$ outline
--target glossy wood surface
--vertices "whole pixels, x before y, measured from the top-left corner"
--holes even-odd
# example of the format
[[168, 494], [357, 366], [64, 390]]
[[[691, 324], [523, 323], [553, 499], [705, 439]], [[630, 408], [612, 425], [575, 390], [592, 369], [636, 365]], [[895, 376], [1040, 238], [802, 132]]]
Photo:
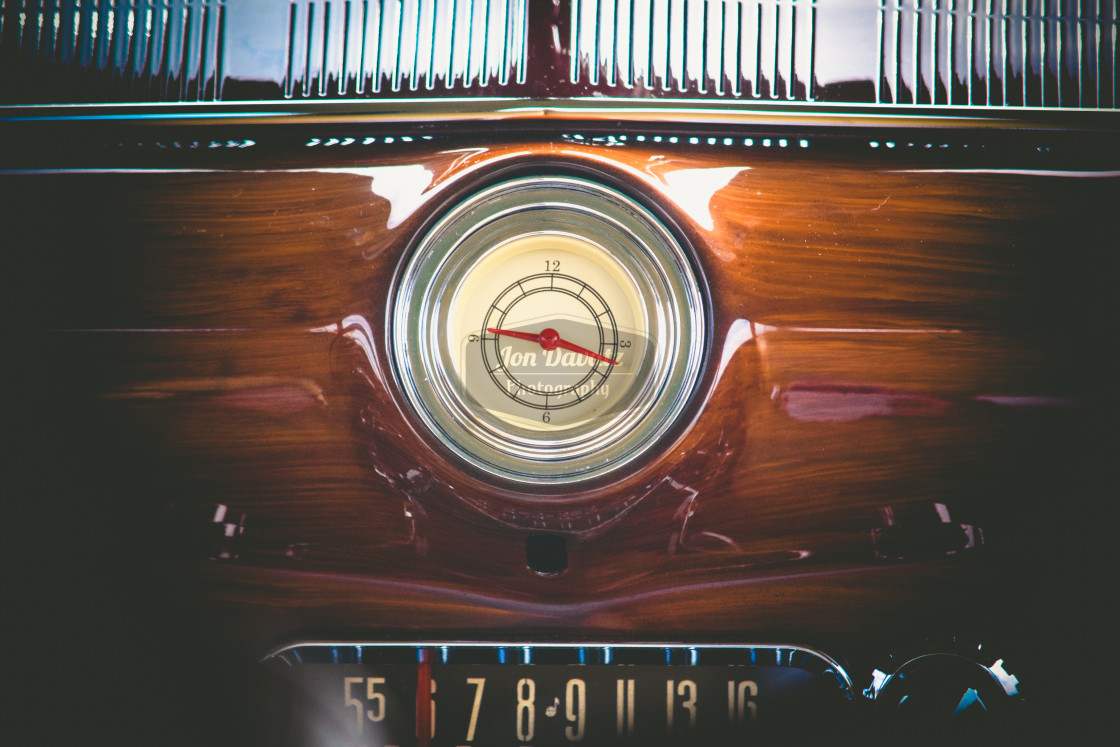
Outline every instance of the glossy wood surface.
[[[387, 630], [510, 638], [520, 636], [765, 639], [807, 643], [941, 624], [998, 627], [1032, 607], [1023, 578], [1076, 533], [1053, 517], [1091, 500], [1112, 381], [1107, 294], [1119, 183], [1116, 174], [940, 167], [903, 155], [817, 153], [806, 149], [610, 147], [560, 139], [385, 150], [372, 157], [224, 171], [4, 174], [6, 338], [23, 350], [28, 448], [75, 455], [51, 504], [126, 518], [162, 579], [247, 636], [258, 650], [317, 630], [376, 636]], [[549, 487], [529, 492], [469, 472], [445, 453], [404, 404], [392, 374], [385, 331], [394, 277], [418, 232], [445, 208], [485, 184], [526, 173], [579, 173], [625, 190], [659, 213], [691, 244], [710, 291], [709, 353], [701, 385], [681, 425], [638, 466], [572, 494]], [[543, 578], [525, 565], [525, 537], [541, 530], [567, 536], [569, 568]], [[983, 528], [983, 548], [921, 544], [927, 530], [945, 519]], [[872, 532], [896, 523], [917, 533], [900, 557], [885, 557]], [[25, 470], [32, 486], [58, 464], [39, 456]]]

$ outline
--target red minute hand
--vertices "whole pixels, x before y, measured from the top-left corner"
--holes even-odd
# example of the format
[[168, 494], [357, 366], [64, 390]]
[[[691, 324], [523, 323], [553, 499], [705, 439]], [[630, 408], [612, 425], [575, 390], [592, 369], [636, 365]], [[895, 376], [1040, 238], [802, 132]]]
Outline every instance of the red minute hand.
[[551, 350], [558, 347], [618, 366], [616, 361], [577, 345], [562, 339], [556, 330], [549, 328], [544, 329], [541, 333], [535, 334], [519, 332], [494, 328], [487, 328], [487, 331], [493, 334], [507, 336], [538, 343], [544, 350]]
[[[606, 362], [612, 365], [618, 365], [618, 362], [602, 355], [591, 351], [557, 337], [556, 346], [567, 350], [588, 356], [592, 358]], [[542, 340], [545, 333], [550, 330], [545, 330], [542, 334]]]

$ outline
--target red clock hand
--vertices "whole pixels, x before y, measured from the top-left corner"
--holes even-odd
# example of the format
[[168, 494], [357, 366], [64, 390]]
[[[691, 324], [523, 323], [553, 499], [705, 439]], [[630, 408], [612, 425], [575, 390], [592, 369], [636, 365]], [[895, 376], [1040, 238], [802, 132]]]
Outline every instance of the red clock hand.
[[488, 332], [498, 335], [503, 335], [537, 343], [545, 350], [551, 350], [558, 347], [615, 365], [620, 364], [614, 360], [562, 339], [556, 330], [549, 328], [544, 329], [541, 333], [537, 334], [518, 332], [493, 328], [487, 328]]
[[[603, 361], [613, 365], [618, 365], [617, 361], [611, 359], [570, 342], [557, 337], [556, 346], [560, 347], [567, 350], [585, 355], [595, 359]], [[545, 333], [551, 330], [546, 330], [542, 332], [542, 340]]]
[[494, 328], [487, 328], [487, 332], [498, 335], [502, 335], [537, 343], [541, 344], [543, 348], [545, 344], [541, 342], [541, 335]]

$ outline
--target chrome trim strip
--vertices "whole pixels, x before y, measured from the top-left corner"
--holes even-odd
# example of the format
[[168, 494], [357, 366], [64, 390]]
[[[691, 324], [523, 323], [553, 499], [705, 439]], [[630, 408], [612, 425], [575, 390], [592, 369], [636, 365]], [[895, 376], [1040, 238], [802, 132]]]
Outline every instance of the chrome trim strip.
[[470, 97], [466, 98], [392, 99], [341, 102], [328, 100], [241, 102], [219, 102], [204, 104], [97, 104], [0, 107], [0, 122], [51, 121], [123, 121], [157, 124], [257, 123], [302, 122], [374, 123], [381, 122], [456, 122], [511, 119], [570, 120], [654, 121], [665, 124], [787, 125], [863, 125], [913, 127], [939, 126], [961, 127], [1040, 128], [1062, 130], [1120, 130], [1120, 111], [1047, 107], [959, 107], [901, 106], [887, 103], [854, 105], [758, 100], [708, 102], [684, 99], [641, 100], [593, 97], [566, 100]]

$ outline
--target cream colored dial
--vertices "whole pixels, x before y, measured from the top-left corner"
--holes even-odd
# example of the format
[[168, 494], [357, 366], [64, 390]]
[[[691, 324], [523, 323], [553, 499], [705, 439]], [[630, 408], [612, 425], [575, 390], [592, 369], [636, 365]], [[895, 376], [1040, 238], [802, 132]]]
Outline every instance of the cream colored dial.
[[698, 284], [685, 255], [670, 233], [640, 206], [617, 192], [585, 180], [558, 177], [512, 181], [488, 189], [455, 208], [428, 233], [405, 269], [394, 305], [392, 324], [394, 359], [403, 388], [421, 419], [448, 448], [477, 467], [504, 479], [563, 483], [590, 478], [622, 466], [656, 442], [683, 408], [698, 374], [703, 344], [703, 318]]
[[450, 303], [447, 346], [460, 352], [452, 358], [454, 376], [465, 384], [464, 395], [476, 401], [489, 415], [512, 426], [550, 433], [586, 428], [626, 400], [632, 388], [640, 385], [647, 346], [648, 318], [636, 281], [601, 247], [569, 234], [539, 233], [514, 239], [490, 251], [471, 270]]

